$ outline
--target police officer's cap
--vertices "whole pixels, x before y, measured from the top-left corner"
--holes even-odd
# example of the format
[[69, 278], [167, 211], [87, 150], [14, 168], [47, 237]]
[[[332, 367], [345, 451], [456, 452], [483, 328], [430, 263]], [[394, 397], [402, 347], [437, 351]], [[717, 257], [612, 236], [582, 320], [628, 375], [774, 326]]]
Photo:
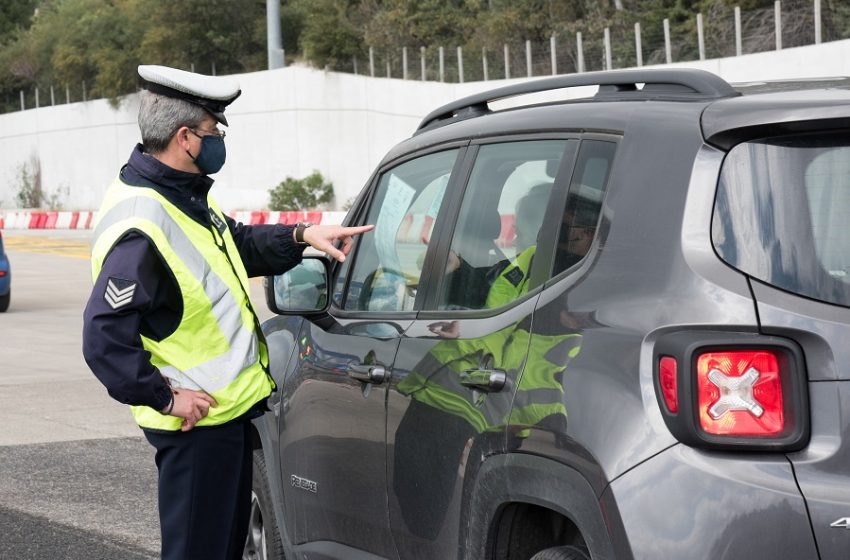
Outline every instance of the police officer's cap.
[[228, 78], [209, 76], [157, 65], [140, 65], [137, 71], [145, 83], [145, 88], [154, 93], [174, 98], [182, 99], [201, 106], [205, 109], [220, 123], [228, 125], [224, 112], [225, 108], [238, 97], [241, 93], [238, 83]]

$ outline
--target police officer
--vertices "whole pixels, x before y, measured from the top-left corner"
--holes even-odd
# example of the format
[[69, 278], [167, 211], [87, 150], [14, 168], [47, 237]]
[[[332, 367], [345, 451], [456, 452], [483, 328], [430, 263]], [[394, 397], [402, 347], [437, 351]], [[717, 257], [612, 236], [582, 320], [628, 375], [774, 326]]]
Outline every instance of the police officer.
[[548, 203], [553, 183], [541, 183], [530, 188], [528, 192], [518, 201], [515, 212], [516, 228], [516, 237], [515, 241], [516, 253], [515, 259], [506, 266], [498, 265], [497, 270], [498, 274], [489, 289], [486, 299], [486, 308], [493, 308], [499, 307], [512, 301], [527, 291], [530, 271], [537, 246], [537, 236], [542, 226], [544, 215], [543, 210]]
[[224, 134], [217, 125], [228, 125], [223, 110], [241, 94], [238, 84], [227, 78], [205, 76], [159, 66], [140, 66], [138, 71], [145, 84], [138, 118], [142, 139], [104, 197], [95, 228], [92, 253], [94, 287], [84, 313], [83, 349], [86, 362], [114, 399], [132, 406], [133, 416], [156, 451], [163, 560], [240, 558], [247, 533], [252, 481], [252, 446], [249, 423], [264, 412], [266, 399], [275, 388], [268, 366], [268, 349], [249, 297], [248, 277], [283, 273], [300, 262], [303, 250], [308, 244], [342, 261], [352, 246], [352, 236], [372, 229], [304, 224], [244, 226], [225, 216], [209, 193], [214, 181], [210, 178], [225, 162]]

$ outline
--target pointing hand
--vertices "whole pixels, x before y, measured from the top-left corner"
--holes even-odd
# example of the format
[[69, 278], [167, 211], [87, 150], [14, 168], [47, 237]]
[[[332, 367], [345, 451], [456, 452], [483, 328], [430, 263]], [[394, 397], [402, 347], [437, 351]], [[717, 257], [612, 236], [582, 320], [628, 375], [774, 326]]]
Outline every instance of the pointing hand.
[[[316, 249], [325, 252], [331, 257], [340, 262], [344, 262], [346, 257], [353, 247], [353, 236], [361, 234], [373, 230], [375, 225], [371, 225], [352, 227], [346, 227], [335, 225], [315, 225], [305, 229], [303, 236], [304, 240]], [[334, 241], [342, 240], [342, 245], [338, 250], [334, 245]]]

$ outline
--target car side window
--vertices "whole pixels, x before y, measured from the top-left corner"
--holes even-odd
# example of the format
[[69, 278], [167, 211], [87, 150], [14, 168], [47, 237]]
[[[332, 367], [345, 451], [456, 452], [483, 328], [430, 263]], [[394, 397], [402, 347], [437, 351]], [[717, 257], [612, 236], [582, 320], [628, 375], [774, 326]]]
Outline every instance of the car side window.
[[617, 144], [613, 142], [585, 139], [581, 144], [570, 184], [557, 242], [552, 276], [556, 276], [581, 261], [588, 252], [596, 235], [603, 200]]
[[404, 163], [386, 172], [381, 176], [368, 213], [366, 223], [374, 224], [376, 229], [361, 236], [343, 305], [345, 310], [362, 311], [397, 312], [413, 310], [425, 256], [435, 220], [442, 203], [459, 150], [454, 149], [423, 156]]
[[473, 310], [499, 307], [510, 303], [532, 288], [529, 281], [532, 262], [537, 246], [537, 240], [546, 210], [553, 198], [555, 178], [568, 143], [566, 139], [525, 141], [483, 145], [479, 150], [460, 209], [446, 262], [436, 309], [455, 310]]

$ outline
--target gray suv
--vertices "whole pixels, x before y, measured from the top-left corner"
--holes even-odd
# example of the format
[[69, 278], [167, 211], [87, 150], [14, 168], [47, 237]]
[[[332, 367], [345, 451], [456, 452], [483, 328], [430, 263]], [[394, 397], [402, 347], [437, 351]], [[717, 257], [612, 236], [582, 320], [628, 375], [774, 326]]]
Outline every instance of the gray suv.
[[[267, 279], [267, 303], [279, 315], [264, 324], [277, 390], [264, 417], [257, 419], [253, 518], [245, 558], [550, 560], [613, 559], [847, 559], [850, 550], [850, 80], [731, 85], [709, 72], [682, 69], [625, 71], [557, 77], [505, 87], [447, 104], [427, 116], [413, 136], [390, 150], [349, 212], [347, 225], [374, 224], [342, 265], [312, 256], [286, 275]], [[591, 97], [523, 104], [523, 95], [597, 85]], [[495, 102], [513, 97], [514, 107], [495, 110]]]

